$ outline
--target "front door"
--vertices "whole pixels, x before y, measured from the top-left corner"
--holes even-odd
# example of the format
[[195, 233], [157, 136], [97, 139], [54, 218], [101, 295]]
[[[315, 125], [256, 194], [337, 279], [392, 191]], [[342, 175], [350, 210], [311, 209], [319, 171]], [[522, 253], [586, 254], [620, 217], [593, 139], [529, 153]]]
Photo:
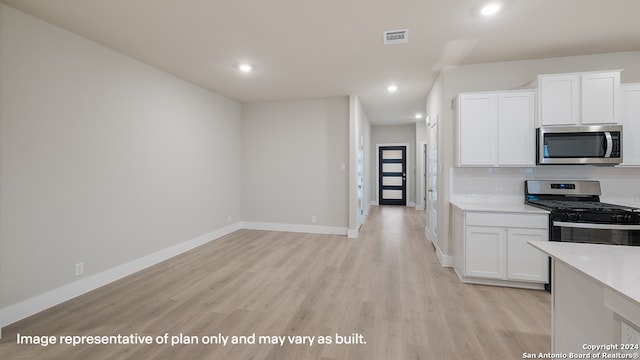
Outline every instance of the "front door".
[[379, 149], [379, 205], [406, 205], [406, 146], [381, 146]]

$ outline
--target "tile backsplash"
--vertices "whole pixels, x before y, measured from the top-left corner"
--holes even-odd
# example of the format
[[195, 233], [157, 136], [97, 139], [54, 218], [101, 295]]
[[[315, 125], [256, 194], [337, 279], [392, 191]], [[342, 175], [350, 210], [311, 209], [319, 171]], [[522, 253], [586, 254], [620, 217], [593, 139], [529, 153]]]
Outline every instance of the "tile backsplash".
[[601, 201], [631, 206], [640, 207], [640, 168], [624, 167], [576, 166], [540, 166], [531, 168], [451, 168], [450, 179], [450, 200], [464, 202], [519, 203], [524, 202], [524, 180], [534, 179], [581, 180], [600, 180], [602, 192]]

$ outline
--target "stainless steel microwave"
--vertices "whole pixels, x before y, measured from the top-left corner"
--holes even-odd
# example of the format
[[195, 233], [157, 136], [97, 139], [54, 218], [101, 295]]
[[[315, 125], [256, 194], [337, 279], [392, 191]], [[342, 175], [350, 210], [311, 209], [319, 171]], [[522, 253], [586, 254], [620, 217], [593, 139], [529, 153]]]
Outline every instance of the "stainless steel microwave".
[[601, 126], [555, 126], [541, 127], [537, 129], [537, 163], [541, 165], [554, 164], [568, 165], [576, 164], [614, 165], [622, 162], [622, 125], [603, 125]]

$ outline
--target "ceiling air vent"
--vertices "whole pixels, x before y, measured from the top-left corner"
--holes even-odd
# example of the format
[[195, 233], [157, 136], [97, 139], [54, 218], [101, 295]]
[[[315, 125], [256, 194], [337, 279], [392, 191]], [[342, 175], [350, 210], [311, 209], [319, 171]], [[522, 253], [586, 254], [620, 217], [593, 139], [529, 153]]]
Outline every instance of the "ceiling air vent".
[[404, 30], [400, 30], [386, 31], [384, 33], [384, 44], [393, 44], [406, 43], [408, 40], [408, 29], [402, 29]]

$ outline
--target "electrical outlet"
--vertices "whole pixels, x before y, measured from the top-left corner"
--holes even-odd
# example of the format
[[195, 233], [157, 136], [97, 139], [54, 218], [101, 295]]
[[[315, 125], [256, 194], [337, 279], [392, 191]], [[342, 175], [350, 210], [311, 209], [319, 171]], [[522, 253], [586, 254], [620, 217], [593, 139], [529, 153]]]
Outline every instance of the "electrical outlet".
[[79, 276], [83, 274], [84, 272], [84, 263], [82, 262], [75, 264], [75, 276]]
[[317, 221], [317, 217], [316, 216], [312, 216], [311, 218], [311, 222], [314, 223], [318, 222]]
[[231, 223], [232, 219], [232, 217], [230, 214], [227, 219], [228, 223]]
[[635, 202], [640, 202], [640, 194], [635, 194], [634, 197]]
[[[621, 338], [620, 343], [623, 344], [635, 345], [640, 344], [640, 333], [628, 324], [621, 320]], [[631, 354], [640, 352], [636, 349], [626, 350], [627, 349], [622, 349], [622, 352]]]

